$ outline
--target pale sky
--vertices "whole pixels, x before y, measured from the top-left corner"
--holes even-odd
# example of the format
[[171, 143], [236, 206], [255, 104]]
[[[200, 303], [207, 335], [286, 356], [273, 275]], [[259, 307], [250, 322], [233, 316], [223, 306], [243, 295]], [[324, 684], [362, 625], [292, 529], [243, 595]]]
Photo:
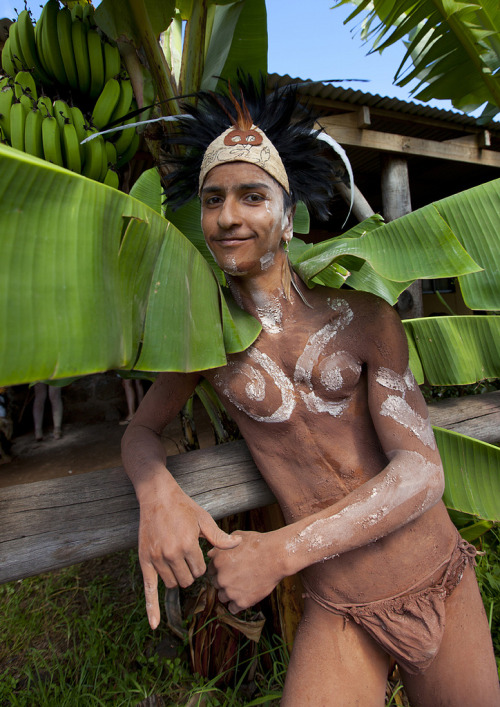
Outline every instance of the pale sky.
[[[346, 26], [342, 24], [354, 6], [348, 5], [336, 10], [329, 9], [334, 0], [267, 0], [269, 49], [268, 67], [269, 73], [288, 74], [295, 78], [318, 80], [355, 78], [370, 80], [366, 82], [345, 82], [340, 85], [383, 96], [398, 98], [405, 101], [413, 101], [407, 88], [399, 88], [391, 84], [394, 74], [404, 54], [404, 47], [402, 43], [379, 54], [367, 55], [370, 46], [363, 44], [355, 30], [358, 22]], [[0, 17], [16, 18], [15, 6], [20, 11], [24, 6], [24, 0], [0, 0]], [[30, 0], [28, 4], [35, 16], [39, 15], [41, 0]], [[434, 101], [428, 104], [449, 110], [453, 109], [449, 101]], [[98, 0], [94, 5], [100, 5]]]

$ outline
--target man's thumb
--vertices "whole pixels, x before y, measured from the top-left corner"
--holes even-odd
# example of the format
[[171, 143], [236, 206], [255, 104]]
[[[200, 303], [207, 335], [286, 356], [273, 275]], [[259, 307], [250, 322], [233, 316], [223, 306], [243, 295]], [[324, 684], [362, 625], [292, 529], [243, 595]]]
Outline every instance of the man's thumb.
[[222, 549], [230, 549], [235, 547], [240, 544], [242, 537], [237, 535], [230, 535], [221, 530], [215, 523], [209, 528], [202, 528], [203, 536], [215, 547]]

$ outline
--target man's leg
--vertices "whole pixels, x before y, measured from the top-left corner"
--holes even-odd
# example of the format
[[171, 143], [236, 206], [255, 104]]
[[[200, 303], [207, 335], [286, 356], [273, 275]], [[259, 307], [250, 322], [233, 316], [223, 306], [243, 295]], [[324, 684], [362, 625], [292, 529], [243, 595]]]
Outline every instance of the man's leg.
[[353, 707], [357, 705], [364, 707], [382, 707], [385, 703], [385, 695], [389, 665], [389, 658], [370, 636], [352, 620], [345, 621], [343, 617], [328, 612], [310, 599], [306, 599], [303, 616], [295, 640], [286, 680], [281, 707]]
[[410, 675], [401, 670], [403, 681], [412, 707], [500, 707], [500, 688], [489, 628], [473, 569], [467, 566], [461, 581], [446, 602], [446, 619], [444, 636], [439, 652], [429, 668], [419, 675]]

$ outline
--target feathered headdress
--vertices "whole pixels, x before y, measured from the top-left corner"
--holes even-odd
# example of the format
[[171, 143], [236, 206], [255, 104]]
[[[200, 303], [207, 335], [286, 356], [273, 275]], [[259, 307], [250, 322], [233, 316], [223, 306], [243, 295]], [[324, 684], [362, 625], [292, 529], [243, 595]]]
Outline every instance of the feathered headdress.
[[[230, 87], [223, 93], [199, 92], [197, 106], [186, 104], [181, 107], [185, 115], [178, 116], [174, 129], [166, 138], [167, 144], [183, 145], [186, 149], [183, 155], [167, 158], [173, 169], [164, 181], [165, 195], [170, 206], [174, 208], [182, 205], [198, 194], [200, 176], [222, 161], [248, 161], [257, 164], [270, 173], [290, 195], [292, 203], [303, 201], [309, 210], [323, 221], [329, 217], [329, 206], [333, 196], [334, 164], [323, 155], [325, 143], [317, 139], [323, 133], [314, 129], [315, 119], [297, 100], [297, 92], [295, 86], [287, 86], [267, 95], [263, 76], [257, 84], [251, 77], [239, 75], [238, 85], [234, 91]], [[274, 147], [284, 171], [284, 177], [268, 168], [270, 163], [279, 164], [276, 160], [267, 160], [267, 166], [252, 157], [242, 157], [245, 145], [254, 145], [262, 133]], [[253, 146], [245, 153], [256, 156], [257, 152]], [[231, 158], [228, 151], [237, 147]], [[225, 152], [217, 148], [223, 145], [227, 148]], [[207, 153], [213, 162], [207, 163]]]

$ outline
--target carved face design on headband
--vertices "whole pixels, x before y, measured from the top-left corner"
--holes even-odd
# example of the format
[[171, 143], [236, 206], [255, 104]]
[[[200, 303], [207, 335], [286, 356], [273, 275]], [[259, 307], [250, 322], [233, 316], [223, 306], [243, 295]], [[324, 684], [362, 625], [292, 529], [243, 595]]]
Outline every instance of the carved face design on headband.
[[224, 145], [229, 146], [251, 144], [249, 145], [256, 146], [261, 145], [264, 137], [255, 130], [245, 130], [236, 128], [224, 136]]

